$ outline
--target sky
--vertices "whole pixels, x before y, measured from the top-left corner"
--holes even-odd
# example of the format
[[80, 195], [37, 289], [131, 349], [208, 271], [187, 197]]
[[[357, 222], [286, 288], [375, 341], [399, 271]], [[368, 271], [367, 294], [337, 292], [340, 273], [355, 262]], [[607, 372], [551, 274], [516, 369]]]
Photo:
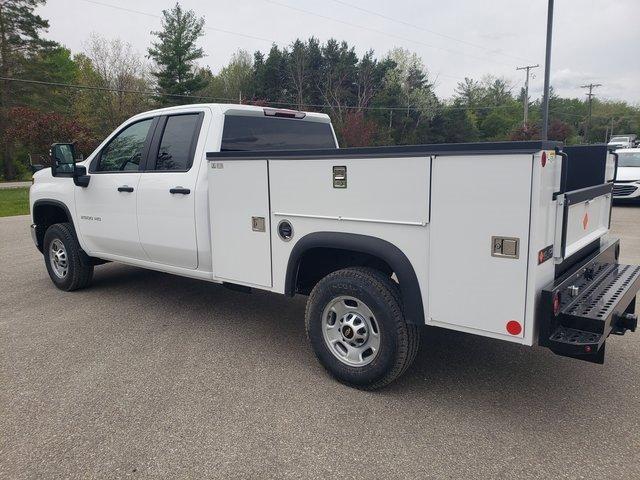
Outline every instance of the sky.
[[[417, 53], [422, 59], [440, 97], [449, 98], [454, 94], [457, 83], [467, 77], [478, 79], [488, 74], [508, 78], [516, 94], [524, 83], [525, 75], [515, 67], [539, 64], [530, 83], [530, 96], [535, 99], [541, 95], [543, 85], [547, 8], [547, 0], [392, 0], [181, 0], [181, 4], [205, 18], [205, 34], [199, 42], [207, 55], [199, 64], [207, 65], [216, 73], [238, 49], [267, 52], [274, 43], [284, 48], [296, 39], [314, 36], [322, 41], [332, 38], [348, 41], [360, 55], [371, 48], [382, 58], [391, 48], [402, 47]], [[594, 91], [599, 98], [625, 101], [640, 105], [640, 0], [560, 0], [555, 2], [555, 8], [551, 65], [551, 83], [557, 93], [563, 96], [585, 98], [581, 85], [592, 83], [603, 84]], [[135, 50], [144, 56], [153, 38], [151, 32], [159, 29], [161, 11], [174, 5], [176, 0], [49, 0], [37, 12], [51, 23], [47, 38], [57, 41], [76, 52], [81, 52], [91, 34], [96, 33], [107, 39], [118, 38], [131, 44]]]

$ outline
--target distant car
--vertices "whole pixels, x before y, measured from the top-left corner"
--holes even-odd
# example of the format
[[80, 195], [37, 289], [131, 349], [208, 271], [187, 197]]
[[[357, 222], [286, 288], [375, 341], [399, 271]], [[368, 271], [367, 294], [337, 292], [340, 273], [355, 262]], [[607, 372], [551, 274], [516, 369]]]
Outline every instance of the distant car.
[[631, 200], [640, 199], [640, 148], [628, 148], [630, 149], [617, 150], [616, 153], [618, 156], [618, 168], [615, 182], [613, 192], [614, 199], [619, 200]]
[[637, 141], [637, 135], [633, 134], [626, 134], [622, 135], [617, 135], [612, 137], [609, 142], [608, 145], [609, 148], [617, 149], [626, 148], [635, 148]]

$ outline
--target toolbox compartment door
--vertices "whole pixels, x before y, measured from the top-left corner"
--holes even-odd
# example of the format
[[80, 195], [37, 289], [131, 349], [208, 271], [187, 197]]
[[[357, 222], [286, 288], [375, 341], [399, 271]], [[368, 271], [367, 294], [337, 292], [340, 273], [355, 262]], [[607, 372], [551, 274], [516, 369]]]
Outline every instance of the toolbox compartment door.
[[[532, 168], [533, 156], [529, 154], [436, 156], [432, 168], [429, 276], [429, 324], [512, 341], [522, 341], [524, 333], [527, 269], [530, 221]], [[500, 254], [496, 253], [493, 245], [501, 239], [510, 246]], [[522, 328], [513, 335], [507, 331], [508, 322], [517, 322]]]
[[238, 161], [208, 162], [210, 217], [214, 278], [226, 282], [250, 286], [272, 287], [268, 175], [268, 160]]
[[557, 205], [557, 233], [554, 248], [554, 257], [564, 259], [569, 257], [591, 243], [607, 234], [609, 230], [611, 210], [613, 183], [606, 183], [601, 185], [590, 187], [559, 195]]

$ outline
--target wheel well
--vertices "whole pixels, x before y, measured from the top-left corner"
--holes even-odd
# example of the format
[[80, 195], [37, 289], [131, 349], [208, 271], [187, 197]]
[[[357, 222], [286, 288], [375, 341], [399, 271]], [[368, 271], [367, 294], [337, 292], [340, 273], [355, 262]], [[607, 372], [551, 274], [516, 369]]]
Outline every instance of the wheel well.
[[69, 212], [63, 204], [53, 203], [37, 203], [34, 205], [33, 212], [33, 222], [36, 226], [36, 233], [39, 246], [42, 246], [46, 230], [53, 224], [60, 223], [72, 222]]
[[308, 295], [316, 284], [327, 275], [333, 272], [344, 268], [360, 266], [369, 267], [379, 270], [385, 274], [391, 276], [393, 272], [392, 268], [383, 260], [371, 254], [342, 249], [322, 247], [308, 249], [299, 260], [298, 268], [295, 283], [295, 292]]
[[420, 285], [416, 273], [410, 260], [397, 246], [385, 240], [371, 236], [351, 233], [326, 231], [307, 234], [298, 240], [291, 251], [286, 269], [284, 294], [293, 295], [297, 293], [308, 294], [321, 278], [334, 271], [347, 267], [364, 266], [375, 268], [390, 276], [394, 274], [400, 289], [406, 321], [411, 324], [424, 325], [425, 318]]

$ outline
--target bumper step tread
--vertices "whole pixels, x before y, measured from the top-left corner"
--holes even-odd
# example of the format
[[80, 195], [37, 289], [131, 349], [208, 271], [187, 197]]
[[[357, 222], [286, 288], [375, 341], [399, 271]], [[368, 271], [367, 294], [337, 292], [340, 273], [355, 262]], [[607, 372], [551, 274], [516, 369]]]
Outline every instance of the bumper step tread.
[[627, 290], [630, 284], [637, 281], [640, 276], [640, 266], [617, 264], [604, 264], [598, 273], [605, 272], [601, 278], [591, 284], [571, 302], [562, 309], [562, 314], [590, 319], [595, 321], [599, 320], [604, 321], [612, 314], [618, 305], [619, 300]]
[[554, 342], [577, 346], [596, 345], [600, 342], [602, 335], [596, 333], [559, 326], [549, 339]]

